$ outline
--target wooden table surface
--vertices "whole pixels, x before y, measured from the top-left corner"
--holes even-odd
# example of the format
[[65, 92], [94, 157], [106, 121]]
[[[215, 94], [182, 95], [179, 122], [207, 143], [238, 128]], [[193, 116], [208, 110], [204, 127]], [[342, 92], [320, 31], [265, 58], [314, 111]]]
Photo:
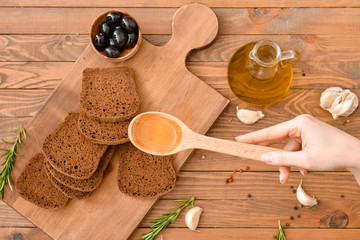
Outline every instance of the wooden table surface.
[[[291, 119], [300, 114], [309, 113], [355, 136], [360, 137], [360, 113], [359, 109], [350, 117], [333, 120], [330, 114], [319, 107], [319, 96], [326, 87], [337, 86], [352, 89], [359, 97], [360, 73], [360, 2], [343, 0], [289, 1], [275, 0], [241, 1], [201, 0], [214, 10], [219, 20], [219, 35], [209, 48], [194, 51], [189, 55], [187, 63], [189, 70], [231, 100], [230, 104], [208, 132], [209, 136], [233, 140], [235, 136], [263, 128]], [[360, 239], [360, 188], [350, 173], [342, 169], [329, 172], [312, 172], [303, 178], [305, 190], [317, 197], [319, 205], [309, 209], [293, 210], [298, 201], [291, 188], [296, 188], [302, 177], [295, 168], [288, 183], [280, 185], [278, 169], [262, 163], [205, 151], [197, 150], [188, 161], [179, 175], [176, 189], [161, 198], [140, 224], [130, 239], [138, 239], [141, 234], [149, 231], [149, 222], [175, 206], [173, 199], [196, 197], [195, 205], [204, 209], [199, 227], [200, 233], [188, 230], [185, 226], [183, 214], [162, 233], [163, 239], [272, 239], [277, 233], [277, 220], [290, 225], [284, 229], [288, 239]], [[145, 38], [157, 45], [163, 45], [169, 40], [171, 33], [171, 19], [176, 9], [193, 0], [154, 1], [135, 0], [129, 1], [87, 0], [0, 0], [0, 137], [10, 136], [6, 130], [19, 125], [24, 125], [32, 118], [89, 42], [88, 31], [93, 20], [100, 14], [111, 9], [127, 11], [138, 20]], [[302, 55], [294, 65], [294, 78], [289, 97], [273, 105], [261, 108], [252, 106], [237, 99], [228, 88], [226, 73], [227, 63], [233, 52], [246, 43], [265, 38], [274, 39], [283, 50], [296, 49]], [[0, 200], [0, 239], [50, 239], [45, 233]], [[250, 126], [240, 123], [236, 117], [236, 105], [242, 108], [262, 110], [267, 117]], [[248, 172], [232, 174], [234, 169], [244, 169], [250, 167]], [[233, 174], [234, 182], [227, 185], [224, 180]]]

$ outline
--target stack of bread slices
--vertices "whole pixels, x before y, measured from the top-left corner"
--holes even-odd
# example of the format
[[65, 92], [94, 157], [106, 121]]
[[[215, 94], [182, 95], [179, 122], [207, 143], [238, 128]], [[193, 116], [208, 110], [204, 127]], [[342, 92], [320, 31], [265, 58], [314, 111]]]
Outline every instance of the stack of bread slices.
[[172, 157], [164, 157], [154, 156], [141, 152], [128, 142], [128, 128], [131, 118], [139, 111], [140, 101], [136, 89], [133, 69], [127, 67], [120, 67], [116, 68], [88, 68], [83, 71], [82, 89], [80, 97], [80, 112], [70, 112], [60, 124], [46, 138], [43, 143], [43, 152], [38, 153], [30, 159], [18, 178], [16, 184], [19, 195], [25, 199], [41, 207], [54, 209], [64, 207], [69, 199], [82, 199], [89, 196], [99, 186], [108, 165], [115, 151], [119, 148], [119, 168], [116, 180], [120, 190], [125, 194], [135, 197], [155, 197], [170, 191], [174, 188], [176, 180], [176, 174], [172, 165]]

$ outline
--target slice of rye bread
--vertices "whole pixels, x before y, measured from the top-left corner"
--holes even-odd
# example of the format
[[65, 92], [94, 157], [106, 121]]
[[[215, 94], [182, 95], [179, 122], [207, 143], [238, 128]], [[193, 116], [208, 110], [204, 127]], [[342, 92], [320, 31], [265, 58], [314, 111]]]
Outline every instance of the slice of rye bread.
[[130, 123], [130, 120], [128, 120], [117, 122], [106, 122], [92, 119], [88, 117], [85, 113], [81, 112], [78, 123], [79, 131], [90, 141], [98, 144], [115, 145], [121, 144], [125, 143], [129, 141], [128, 134], [128, 127]]
[[79, 131], [77, 125], [79, 113], [74, 112], [70, 112], [63, 122], [56, 127], [54, 131], [47, 136], [43, 143], [43, 150], [51, 166], [63, 174], [74, 178], [83, 179], [89, 178], [93, 175], [97, 168], [101, 157], [103, 156], [108, 146], [104, 145], [95, 144], [87, 140]]
[[87, 68], [83, 71], [82, 88], [80, 96], [80, 110], [86, 114], [89, 118], [109, 122], [116, 122], [128, 119], [135, 115], [139, 109], [140, 103], [139, 97], [137, 93], [136, 88], [133, 69], [126, 67], [119, 67], [117, 68]]
[[52, 184], [62, 193], [68, 197], [72, 199], [76, 199], [80, 200], [85, 198], [89, 196], [92, 192], [86, 192], [75, 190], [71, 188], [64, 185], [55, 179], [46, 166], [45, 169], [47, 176]]
[[68, 201], [69, 198], [56, 188], [51, 182], [47, 176], [45, 166], [45, 155], [42, 153], [38, 153], [32, 157], [22, 171], [16, 181], [16, 188], [20, 196], [30, 202], [35, 204], [40, 207], [50, 209], [58, 209], [64, 207]]
[[75, 190], [86, 192], [89, 192], [95, 190], [99, 185], [103, 177], [104, 172], [115, 151], [115, 147], [109, 147], [102, 158], [101, 159], [98, 168], [94, 174], [88, 179], [78, 179], [72, 178], [61, 173], [57, 171], [46, 161], [45, 165], [46, 165], [47, 169], [56, 180], [66, 186]]
[[127, 143], [119, 146], [118, 156], [119, 154], [119, 166], [117, 176], [118, 186], [121, 192], [130, 196], [140, 198], [144, 198], [157, 197], [170, 191], [175, 187], [176, 179], [176, 173], [172, 164], [173, 156], [156, 156], [145, 153], [139, 150], [130, 143]]

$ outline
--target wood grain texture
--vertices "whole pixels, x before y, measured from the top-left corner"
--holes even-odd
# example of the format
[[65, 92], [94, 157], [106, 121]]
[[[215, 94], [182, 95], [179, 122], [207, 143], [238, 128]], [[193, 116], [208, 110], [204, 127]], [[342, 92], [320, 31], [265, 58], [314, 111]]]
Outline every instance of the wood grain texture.
[[[221, 0], [199, 0], [196, 2], [202, 3], [210, 7], [282, 7], [359, 7], [360, 5], [358, 1], [350, 0], [305, 0], [299, 1], [291, 0], [287, 1], [279, 0], [264, 0], [253, 2], [255, 1], [245, 1], [229, 0], [225, 1]], [[109, 0], [95, 0], [90, 3], [85, 0], [64, 0], [60, 1], [54, 0], [49, 0], [45, 2], [47, 7], [157, 7], [161, 8], [166, 7], [180, 7], [186, 4], [193, 3], [193, 0], [175, 0], [171, 1], [163, 0], [137, 0], [116, 2]], [[43, 7], [45, 3], [41, 0], [4, 0], [0, 2], [0, 6], [31, 7]]]
[[[172, 25], [173, 29], [173, 36], [168, 44], [162, 47], [157, 47], [144, 40], [140, 49], [135, 56], [123, 63], [113, 63], [106, 61], [88, 46], [84, 52], [47, 101], [28, 126], [28, 137], [24, 142], [24, 148], [22, 152], [26, 157], [16, 161], [13, 171], [13, 177], [17, 177], [29, 158], [35, 153], [40, 150], [44, 139], [64, 118], [71, 111], [77, 111], [79, 107], [79, 97], [81, 88], [82, 72], [86, 67], [104, 67], [127, 66], [133, 68], [135, 72], [135, 80], [141, 103], [139, 112], [150, 111], [161, 111], [169, 113], [183, 119], [190, 126], [199, 132], [205, 133], [223, 110], [228, 103], [227, 99], [187, 70], [185, 66], [185, 60], [188, 53], [191, 49], [202, 47], [212, 42], [217, 34], [218, 23], [215, 14], [206, 6], [199, 4], [191, 4], [181, 8], [176, 11]], [[54, 211], [39, 208], [19, 197], [16, 193], [7, 191], [5, 201], [54, 238], [65, 239], [85, 239], [92, 238], [125, 239], [129, 236], [152, 206], [158, 199], [134, 199], [120, 192], [115, 180], [115, 175], [117, 171], [114, 167], [108, 177], [103, 180], [103, 184], [88, 198], [80, 201], [71, 201], [65, 208]], [[178, 166], [182, 166], [192, 151], [186, 151], [178, 154], [174, 160]], [[103, 227], [94, 229], [94, 225]], [[193, 39], [194, 34], [197, 34], [197, 38]], [[116, 155], [114, 161], [120, 156]], [[117, 216], [115, 221], [112, 216]], [[196, 21], [198, 25], [192, 25]], [[131, 215], [131, 220], [127, 217]], [[79, 222], [79, 218], [84, 220]]]
[[[224, 239], [228, 240], [249, 239], [256, 240], [273, 239], [273, 236], [278, 234], [278, 228], [274, 227], [274, 228], [249, 229], [231, 228], [199, 228], [199, 232], [190, 231], [188, 228], [169, 228], [162, 232], [157, 239], [160, 240], [162, 235], [164, 239], [171, 240], [187, 240], [191, 239], [204, 240], [215, 240]], [[358, 240], [360, 233], [360, 229], [315, 229], [317, 228], [309, 229], [296, 229], [283, 227], [287, 238], [287, 239], [296, 240], [301, 240], [305, 239], [310, 240], [316, 240], [323, 239], [325, 235], [327, 240]], [[149, 232], [149, 228], [139, 228], [131, 235], [130, 240], [140, 239], [141, 235]]]
[[[289, 223], [291, 227], [298, 228], [328, 228], [332, 225], [335, 229], [334, 223], [337, 218], [332, 216], [336, 213], [347, 214], [348, 220], [344, 219], [339, 221], [337, 226], [341, 226], [346, 222], [346, 228], [359, 228], [360, 222], [360, 214], [359, 216], [360, 202], [357, 200], [323, 200], [320, 204], [315, 207], [309, 208], [302, 208], [298, 210], [293, 209], [298, 203], [296, 199], [280, 200], [269, 199], [257, 200], [251, 198], [244, 200], [195, 200], [195, 205], [204, 209], [199, 223], [199, 227], [226, 228], [262, 228], [277, 227], [277, 220], [281, 220], [282, 224]], [[179, 204], [171, 200], [160, 200], [143, 220], [139, 227], [147, 227], [152, 226], [150, 222], [168, 211]], [[174, 224], [167, 226], [170, 228], [185, 227], [184, 218], [186, 214], [182, 213]], [[294, 216], [294, 220], [290, 220], [290, 216]], [[296, 218], [299, 213], [301, 218]], [[319, 218], [323, 221], [318, 223]]]
[[[244, 168], [244, 173], [222, 172], [180, 172], [176, 186], [173, 191], [163, 196], [161, 199], [183, 199], [193, 195], [198, 199], [231, 199], [244, 200], [248, 199], [248, 194], [252, 195], [251, 199], [261, 199], [265, 200], [270, 199], [277, 199], [297, 201], [296, 194], [292, 193], [291, 185], [296, 189], [303, 178], [303, 188], [308, 194], [313, 195], [321, 202], [327, 200], [340, 200], [342, 193], [346, 200], [358, 200], [360, 197], [360, 187], [350, 172], [311, 172], [305, 177], [298, 173], [293, 173], [286, 185], [279, 182], [279, 172], [247, 172]], [[233, 175], [233, 182], [227, 184], [226, 179]], [[324, 179], [331, 179], [331, 181], [324, 181]]]
[[[211, 46], [205, 49], [195, 50], [188, 56], [187, 61], [206, 62], [227, 62], [235, 51], [243, 45], [253, 41], [258, 41], [264, 38], [268, 38], [277, 42], [283, 50], [295, 49], [301, 53], [298, 62], [349, 62], [360, 62], [360, 48], [357, 42], [359, 37], [355, 35], [219, 35]], [[89, 42], [88, 35], [0, 35], [0, 61], [75, 61], [82, 51], [85, 49]], [[165, 45], [169, 40], [171, 35], [145, 35], [144, 38], [156, 45]]]
[[[360, 62], [293, 62], [294, 78], [290, 88], [295, 89], [327, 88], [335, 85], [344, 88], [360, 88]], [[71, 66], [74, 62], [0, 62], [0, 88], [17, 89], [54, 89]], [[187, 68], [202, 80], [216, 89], [223, 88], [228, 88], [227, 75], [227, 62], [187, 62]]]
[[0, 228], [0, 240], [49, 240], [53, 239], [51, 238], [38, 228], [34, 228], [25, 227], [27, 228], [16, 227], [12, 227], [10, 228]]
[[21, 215], [9, 206], [3, 201], [0, 201], [0, 232], [1, 234], [1, 229], [7, 227], [34, 227], [34, 225], [28, 220]]
[[[219, 34], [327, 34], [352, 34], [360, 30], [360, 8], [216, 8], [214, 10], [220, 23], [219, 30]], [[112, 10], [111, 8], [15, 8], [10, 11], [5, 8], [0, 8], [0, 14], [3, 18], [0, 24], [0, 33], [5, 34], [76, 34], [88, 34], [92, 23], [98, 16], [107, 11]], [[172, 17], [177, 8], [112, 8], [116, 10], [127, 12], [133, 16], [137, 21], [143, 34], [171, 34], [171, 25]], [[22, 22], [27, 24], [16, 24]], [[12, 26], [10, 29], [5, 26]], [[41, 24], [42, 21], [47, 24]]]

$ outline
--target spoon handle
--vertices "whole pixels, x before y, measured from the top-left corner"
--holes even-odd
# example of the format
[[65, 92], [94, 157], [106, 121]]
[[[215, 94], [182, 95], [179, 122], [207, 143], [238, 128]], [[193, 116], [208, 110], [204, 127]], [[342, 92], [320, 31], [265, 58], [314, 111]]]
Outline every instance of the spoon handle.
[[195, 148], [213, 151], [245, 158], [257, 160], [260, 160], [261, 154], [274, 151], [280, 151], [280, 149], [273, 148], [269, 147], [243, 143], [238, 142], [214, 138], [209, 137], [195, 133], [193, 133], [189, 139], [188, 144], [187, 142], [189, 148]]

